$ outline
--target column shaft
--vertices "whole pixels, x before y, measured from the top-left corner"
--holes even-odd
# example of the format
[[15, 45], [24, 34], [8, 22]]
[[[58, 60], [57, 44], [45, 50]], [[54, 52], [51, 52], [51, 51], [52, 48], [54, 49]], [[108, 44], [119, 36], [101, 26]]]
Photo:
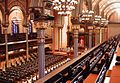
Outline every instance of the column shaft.
[[28, 28], [26, 28], [26, 53], [27, 61], [28, 61], [29, 49], [29, 48], [28, 45], [29, 47], [28, 42]]
[[5, 41], [6, 53], [6, 60], [5, 67], [8, 67], [8, 56], [9, 58], [8, 53], [8, 43], [7, 45], [8, 41], [7, 34], [7, 29], [5, 29]]
[[39, 78], [41, 78], [45, 76], [45, 51], [44, 47], [45, 39], [45, 29], [43, 28], [41, 28], [37, 30], [38, 44], [38, 64], [39, 70], [38, 68], [39, 72]]
[[61, 47], [60, 46], [60, 29], [58, 27], [58, 49], [59, 51]]
[[89, 32], [89, 48], [92, 48], [92, 32]]
[[52, 31], [52, 50], [54, 53], [55, 49], [55, 28], [53, 28]]
[[102, 43], [102, 29], [100, 27], [100, 43]]
[[62, 48], [62, 28], [61, 30], [61, 50]]
[[74, 57], [75, 59], [78, 55], [78, 29], [74, 29]]

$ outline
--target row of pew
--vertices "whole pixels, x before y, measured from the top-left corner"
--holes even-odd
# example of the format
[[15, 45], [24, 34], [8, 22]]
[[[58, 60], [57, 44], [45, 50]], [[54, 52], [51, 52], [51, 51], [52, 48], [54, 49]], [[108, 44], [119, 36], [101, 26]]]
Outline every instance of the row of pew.
[[[81, 83], [85, 81], [87, 79], [89, 79], [87, 77], [92, 74], [93, 77], [95, 74], [95, 80], [93, 81], [97, 81], [95, 82], [99, 83], [103, 82], [104, 76], [106, 72], [109, 67], [111, 61], [113, 57], [113, 55], [115, 51], [117, 46], [120, 39], [120, 35], [115, 35], [117, 36], [112, 37], [106, 41], [95, 47], [83, 56], [79, 58], [78, 56], [76, 60], [77, 61], [73, 60], [73, 63], [66, 65], [68, 66], [63, 66], [64, 68], [63, 70], [59, 70], [59, 73], [58, 73], [51, 77], [47, 77], [49, 78], [48, 80], [46, 75], [45, 79], [46, 78], [43, 82], [48, 83], [54, 83], [52, 82], [59, 83]], [[43, 78], [37, 81], [39, 82], [36, 83], [38, 83], [43, 80]], [[87, 81], [86, 83], [93, 83], [88, 81]], [[103, 76], [103, 78], [100, 77]], [[91, 79], [91, 76], [90, 77]]]
[[[13, 62], [11, 59], [10, 66], [11, 67], [5, 68], [5, 70], [1, 70], [0, 73], [0, 83], [12, 83], [25, 82], [29, 83], [33, 82], [32, 83], [38, 79], [39, 78], [38, 73], [38, 57], [36, 52], [34, 52], [30, 54], [29, 57], [29, 58], [28, 62], [25, 55], [21, 56], [18, 57], [13, 60]], [[70, 60], [68, 57], [60, 55], [46, 55], [45, 60], [45, 74], [51, 73], [50, 72], [64, 64]]]
[[[8, 38], [8, 42], [10, 42], [21, 41], [26, 40], [26, 33], [19, 33], [15, 34], [7, 34]], [[28, 34], [28, 36], [29, 38], [27, 39], [37, 39], [37, 34], [35, 33], [32, 33]], [[1, 43], [5, 43], [5, 34], [0, 34], [1, 39], [0, 42]]]
[[[22, 41], [26, 40], [26, 33], [18, 33], [14, 34], [7, 34], [8, 38], [8, 42], [11, 42]], [[37, 33], [30, 33], [29, 35], [28, 33], [28, 38], [29, 40], [36, 39], [37, 39]], [[0, 34], [1, 39], [0, 42], [1, 43], [5, 43], [5, 34]], [[52, 38], [47, 34], [45, 34], [45, 38]]]
[[97, 68], [97, 71], [93, 70], [94, 71], [90, 72], [89, 76], [85, 79], [84, 83], [94, 83], [92, 82], [99, 83], [103, 83], [106, 75], [107, 70], [108, 70], [112, 60], [114, 54], [119, 41], [119, 38], [115, 39], [114, 40], [111, 44], [110, 42], [110, 45], [106, 52], [105, 51], [105, 55], [102, 57], [100, 62], [96, 64], [98, 65], [94, 68]]

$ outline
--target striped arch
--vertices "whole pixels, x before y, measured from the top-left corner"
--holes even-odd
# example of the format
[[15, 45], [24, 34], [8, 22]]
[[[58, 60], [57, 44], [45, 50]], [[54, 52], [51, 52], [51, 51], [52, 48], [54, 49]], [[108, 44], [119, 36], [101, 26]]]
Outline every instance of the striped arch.
[[[2, 3], [0, 3], [0, 10], [2, 14], [2, 23], [3, 25], [3, 20], [5, 17], [4, 18], [5, 13], [4, 10], [5, 12], [4, 8], [5, 9]], [[1, 18], [0, 20], [1, 22]]]
[[104, 11], [108, 6], [109, 8], [112, 4], [119, 3], [120, 3], [120, 1], [118, 2], [112, 2], [108, 4], [104, 7], [100, 13], [101, 16], [104, 16]]
[[117, 11], [112, 11], [114, 12], [111, 12], [107, 14], [108, 18], [108, 21], [112, 15], [113, 14]]
[[24, 18], [26, 14], [26, 10], [25, 3], [20, 1], [21, 0], [17, 0], [17, 3], [16, 1], [12, 1], [8, 4], [8, 8], [9, 14], [11, 13], [11, 9], [15, 6], [19, 6], [22, 12], [23, 12], [23, 14]]
[[[110, 17], [112, 13], [116, 12], [116, 8], [113, 8], [109, 10], [105, 15], [107, 18], [108, 20], [109, 18]], [[119, 6], [119, 8], [120, 8], [120, 7]]]

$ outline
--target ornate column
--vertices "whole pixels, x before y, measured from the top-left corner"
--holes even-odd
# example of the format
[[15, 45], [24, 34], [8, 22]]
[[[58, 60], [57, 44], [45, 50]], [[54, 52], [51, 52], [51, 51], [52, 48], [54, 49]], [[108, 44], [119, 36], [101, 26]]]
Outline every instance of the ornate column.
[[74, 38], [74, 57], [75, 59], [78, 55], [78, 37], [80, 25], [79, 16], [78, 18], [76, 17], [77, 18], [72, 18], [71, 20], [73, 28], [72, 26], [73, 30]]
[[102, 28], [100, 26], [100, 43], [102, 43]]
[[74, 57], [75, 59], [78, 55], [78, 39], [79, 29], [80, 25], [78, 24], [79, 25], [75, 24], [74, 23], [73, 28], [74, 40]]
[[108, 38], [108, 27], [106, 27], [105, 30], [105, 40], [109, 39]]
[[26, 52], [27, 62], [28, 60], [29, 50], [28, 37], [28, 26], [26, 26]]
[[24, 28], [25, 26], [26, 32], [26, 56], [28, 62], [29, 51], [28, 38], [28, 15], [25, 15], [25, 17], [23, 23]]
[[60, 46], [60, 28], [58, 26], [58, 49], [59, 51], [61, 47]]
[[39, 70], [38, 68], [39, 72], [39, 78], [41, 78], [45, 76], [45, 51], [44, 47], [45, 41], [45, 33], [46, 23], [45, 22], [35, 21], [34, 24], [35, 22], [35, 26], [37, 30], [37, 34], [38, 44], [38, 66]]
[[8, 59], [9, 61], [8, 50], [8, 44], [6, 43], [8, 43], [7, 30], [7, 26], [4, 26], [5, 39], [5, 49], [6, 47], [5, 52], [6, 58], [5, 67], [5, 68], [8, 67], [9, 64]]
[[[9, 63], [9, 62], [8, 59], [9, 61], [8, 50], [8, 43], [7, 45], [8, 41], [7, 33], [8, 31], [7, 32], [8, 28], [9, 22], [8, 16], [9, 18], [8, 13], [8, 12], [7, 8], [5, 8], [5, 12], [3, 22], [4, 31], [5, 35], [5, 43], [6, 51], [6, 55], [5, 53], [6, 57], [5, 68], [8, 67]], [[7, 0], [5, 0], [5, 7], [7, 7]]]
[[59, 49], [60, 47], [62, 51], [62, 30], [63, 26], [59, 26], [58, 28], [60, 33], [59, 32], [60, 36], [59, 34], [59, 41], [60, 39], [59, 44]]
[[45, 76], [45, 50], [44, 46], [45, 42], [45, 30], [47, 27], [47, 21], [54, 20], [54, 17], [49, 15], [47, 15], [44, 13], [45, 9], [45, 3], [49, 2], [47, 1], [43, 2], [45, 1], [41, 0], [40, 9], [37, 5], [37, 7], [33, 7], [31, 13], [32, 17], [31, 15], [32, 18], [31, 19], [33, 18], [34, 22], [34, 25], [37, 30], [37, 37], [38, 41], [37, 39], [38, 43], [38, 64], [39, 78], [41, 78]]
[[54, 53], [55, 49], [55, 25], [52, 30], [53, 34], [52, 32], [52, 50]]
[[89, 29], [89, 48], [92, 48], [92, 42], [93, 44], [92, 39], [92, 33]]
[[62, 47], [62, 28], [64, 27], [61, 27], [60, 31], [61, 29], [61, 49]]
[[26, 30], [26, 52], [27, 62], [28, 60], [29, 53], [29, 49], [28, 36], [28, 15], [29, 17], [28, 12], [28, 0], [26, 0], [26, 15], [24, 19]]
[[93, 26], [92, 38], [92, 43], [93, 41], [92, 46], [93, 48], [95, 45], [95, 41], [96, 43], [95, 38], [95, 34], [96, 36], [95, 30], [95, 26]]
[[78, 30], [77, 25], [75, 29], [74, 27], [74, 57], [75, 59], [78, 55]]

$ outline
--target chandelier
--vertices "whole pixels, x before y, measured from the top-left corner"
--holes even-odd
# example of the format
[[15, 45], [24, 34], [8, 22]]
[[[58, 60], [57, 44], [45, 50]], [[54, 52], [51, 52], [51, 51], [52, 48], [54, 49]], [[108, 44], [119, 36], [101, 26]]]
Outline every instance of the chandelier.
[[57, 10], [58, 12], [58, 14], [62, 15], [66, 15], [71, 14], [71, 11], [75, 9], [75, 5], [79, 2], [76, 0], [53, 0], [53, 9]]
[[83, 10], [81, 15], [80, 16], [80, 22], [83, 23], [90, 23], [91, 24], [93, 22], [94, 18], [94, 11], [90, 10], [86, 10], [86, 11]]
[[93, 24], [97, 26], [107, 26], [108, 22], [108, 20], [105, 20], [107, 19], [100, 17], [102, 16], [98, 16], [96, 15], [94, 19], [94, 20]]

